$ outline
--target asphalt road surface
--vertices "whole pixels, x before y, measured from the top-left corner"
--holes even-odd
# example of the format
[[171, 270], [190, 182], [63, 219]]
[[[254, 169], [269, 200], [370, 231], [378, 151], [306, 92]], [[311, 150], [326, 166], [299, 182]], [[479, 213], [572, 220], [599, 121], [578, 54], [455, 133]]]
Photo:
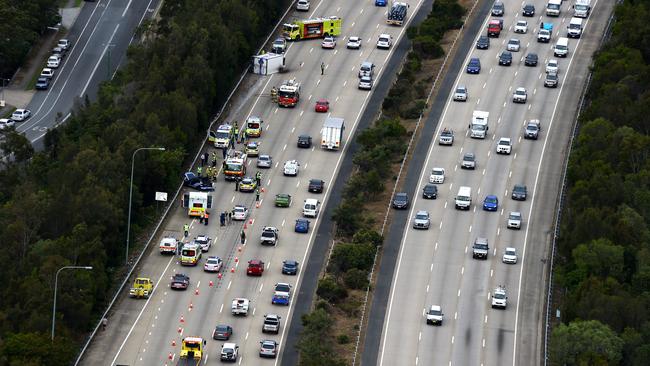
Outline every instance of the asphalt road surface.
[[72, 46], [67, 52], [62, 64], [56, 69], [50, 88], [45, 91], [37, 91], [26, 108], [32, 111], [33, 115], [29, 120], [18, 125], [17, 130], [22, 133], [36, 146], [41, 146], [43, 138], [47, 131], [68, 118], [76, 103], [82, 103], [86, 95], [93, 100], [98, 90], [100, 82], [109, 79], [124, 60], [126, 50], [132, 41], [135, 30], [146, 17], [150, 17], [160, 0], [101, 0], [94, 3], [85, 3], [67, 37], [72, 42]]
[[[543, 307], [546, 296], [547, 262], [561, 174], [576, 111], [593, 53], [597, 48], [613, 5], [609, 3], [595, 0], [591, 16], [586, 20], [582, 38], [569, 40], [569, 52], [566, 58], [553, 57], [552, 47], [559, 37], [564, 37], [572, 12], [569, 1], [563, 3], [561, 17], [551, 18], [544, 15], [545, 1], [532, 1], [538, 11], [533, 18], [523, 18], [520, 11], [524, 3], [506, 4], [503, 30], [499, 38], [492, 38], [489, 50], [471, 49], [465, 56], [454, 85], [465, 85], [469, 91], [468, 102], [446, 101], [439, 120], [428, 121], [424, 128], [435, 129], [434, 140], [423, 138], [415, 153], [426, 154], [423, 169], [411, 168], [407, 177], [407, 185], [412, 201], [407, 215], [396, 215], [404, 220], [393, 224], [387, 238], [402, 239], [397, 257], [384, 256], [383, 261], [398, 260], [394, 271], [379, 274], [378, 281], [384, 284], [393, 279], [390, 293], [376, 293], [370, 323], [378, 318], [383, 327], [379, 347], [366, 347], [363, 357], [363, 364], [398, 365], [540, 365], [543, 348]], [[469, 138], [468, 124], [475, 110], [488, 111], [490, 115], [488, 137], [483, 140]], [[438, 185], [438, 199], [423, 200], [421, 193], [434, 166], [446, 169], [445, 182]], [[545, 63], [550, 59], [559, 59], [560, 81], [558, 88], [550, 89], [543, 86]], [[498, 66], [498, 56], [510, 38], [521, 39], [521, 49], [513, 54], [513, 66]], [[454, 199], [461, 185], [472, 188], [472, 204], [469, 212], [454, 209]], [[508, 289], [508, 307], [504, 310], [491, 309], [491, 293], [500, 284]], [[487, 237], [490, 247], [488, 260], [472, 259], [472, 243], [478, 237]], [[539, 118], [542, 128], [539, 140], [523, 140], [525, 121]], [[442, 306], [444, 321], [441, 326], [426, 325], [425, 311], [433, 304]], [[417, 210], [427, 210], [431, 216], [430, 230], [412, 229], [412, 219]], [[552, 42], [546, 44], [535, 41], [541, 21], [555, 23]], [[524, 215], [521, 231], [505, 228], [509, 211], [519, 211]], [[437, 140], [442, 127], [455, 130], [454, 146], [438, 146]], [[511, 137], [513, 148], [511, 155], [496, 155], [496, 145], [500, 137]], [[527, 201], [515, 201], [510, 197], [513, 184], [524, 184], [529, 188]], [[479, 57], [483, 66], [479, 75], [465, 74], [465, 66], [470, 57]], [[459, 163], [466, 152], [477, 154], [476, 170], [462, 170]], [[516, 247], [519, 259], [516, 265], [501, 263], [505, 247]], [[482, 210], [485, 195], [497, 195], [500, 205], [495, 213]], [[528, 99], [525, 104], [512, 103], [512, 94], [518, 86], [527, 88]], [[530, 52], [538, 53], [540, 63], [535, 67], [524, 66], [523, 58]], [[528, 20], [528, 33], [519, 35], [513, 32], [516, 20]], [[373, 312], [386, 306], [381, 300], [388, 295], [386, 317]], [[379, 334], [368, 333], [366, 344], [370, 346]], [[487, 18], [482, 19], [481, 34], [485, 33]]]
[[[212, 340], [211, 335], [216, 324], [230, 324], [234, 329], [232, 340], [241, 348], [238, 364], [278, 363], [281, 359], [263, 361], [258, 357], [259, 342], [265, 338], [279, 341], [281, 352], [293, 305], [285, 307], [271, 304], [274, 284], [285, 281], [293, 286], [292, 296], [297, 293], [310, 249], [321, 218], [311, 220], [310, 234], [294, 233], [294, 221], [302, 216], [301, 206], [304, 198], [315, 197], [325, 204], [330, 194], [330, 186], [339, 169], [345, 151], [324, 151], [318, 146], [308, 149], [297, 148], [296, 143], [298, 135], [309, 134], [317, 144], [322, 123], [328, 115], [345, 118], [344, 150], [348, 145], [371, 94], [357, 89], [359, 64], [366, 60], [373, 61], [379, 76], [393, 50], [379, 50], [374, 46], [380, 33], [390, 33], [395, 43], [404, 34], [406, 27], [388, 27], [385, 22], [387, 8], [378, 8], [367, 2], [338, 1], [313, 2], [309, 14], [294, 14], [302, 19], [308, 16], [340, 16], [343, 20], [343, 31], [334, 50], [321, 49], [319, 40], [308, 40], [291, 44], [286, 57], [290, 73], [281, 75], [274, 75], [258, 83], [261, 87], [250, 94], [254, 96], [233, 120], [244, 121], [250, 114], [264, 118], [264, 133], [259, 140], [261, 153], [273, 155], [273, 169], [262, 170], [264, 192], [258, 209], [254, 194], [235, 192], [234, 184], [226, 182], [220, 177], [212, 194], [214, 200], [210, 225], [205, 227], [196, 220], [189, 221], [186, 209], [176, 207], [170, 214], [164, 231], [180, 237], [183, 224], [191, 223], [190, 238], [207, 233], [215, 242], [196, 268], [181, 267], [178, 256], [165, 256], [152, 249], [141, 264], [138, 275], [150, 277], [158, 284], [153, 295], [145, 301], [123, 299], [112, 312], [108, 329], [97, 336], [82, 360], [83, 365], [142, 365], [173, 364], [177, 363], [181, 340], [184, 336], [200, 336], [207, 340], [207, 358], [201, 362], [214, 363], [224, 342]], [[295, 109], [278, 109], [268, 98], [271, 87], [290, 77], [301, 83], [301, 100]], [[224, 227], [219, 227], [218, 212], [231, 209], [236, 203], [248, 206], [252, 215], [246, 225], [247, 243], [240, 247], [239, 236], [244, 224], [234, 222]], [[278, 313], [282, 318], [281, 332], [278, 336], [261, 333], [263, 314]], [[265, 247], [258, 243], [263, 226], [275, 226], [281, 231], [277, 247]], [[216, 255], [226, 262], [222, 277], [202, 271], [204, 259]], [[169, 288], [170, 277], [179, 271], [191, 277], [191, 287], [186, 291], [174, 291]], [[249, 299], [251, 306], [248, 316], [234, 317], [230, 312], [231, 301], [239, 296]], [[246, 264], [251, 258], [265, 261], [266, 269], [263, 277], [248, 277], [245, 270]], [[281, 264], [286, 258], [299, 260], [301, 268], [297, 276], [281, 275]], [[284, 161], [297, 159], [301, 165], [298, 177], [284, 177], [281, 170]], [[321, 178], [327, 183], [324, 194], [307, 193], [307, 183], [310, 178]], [[290, 208], [277, 208], [272, 204], [277, 193], [289, 193], [294, 202]], [[314, 113], [315, 100], [327, 97], [331, 103], [330, 114]], [[346, 38], [353, 35], [363, 38], [363, 45], [359, 51], [345, 49]], [[257, 170], [254, 158], [249, 160], [249, 175], [253, 176]], [[411, 1], [410, 13], [416, 12], [421, 2]], [[321, 77], [320, 63], [325, 62], [326, 70]]]

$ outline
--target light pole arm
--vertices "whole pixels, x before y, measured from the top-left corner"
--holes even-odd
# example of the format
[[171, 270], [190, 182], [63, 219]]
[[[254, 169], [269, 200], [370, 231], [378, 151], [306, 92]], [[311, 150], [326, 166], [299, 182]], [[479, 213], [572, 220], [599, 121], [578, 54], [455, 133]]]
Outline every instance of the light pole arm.
[[54, 292], [53, 305], [52, 320], [51, 339], [53, 342], [54, 338], [55, 331], [56, 309], [57, 297], [58, 281], [58, 277], [61, 271], [68, 269], [80, 269], [91, 270], [94, 268], [90, 266], [64, 266], [57, 270], [55, 277], [55, 283]]

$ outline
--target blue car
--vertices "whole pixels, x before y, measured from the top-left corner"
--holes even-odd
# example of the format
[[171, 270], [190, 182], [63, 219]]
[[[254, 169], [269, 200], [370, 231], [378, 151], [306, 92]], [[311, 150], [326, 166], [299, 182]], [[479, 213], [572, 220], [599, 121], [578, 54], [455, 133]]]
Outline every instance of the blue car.
[[386, 6], [387, 4], [387, 0], [375, 0], [375, 6]]
[[302, 233], [308, 233], [309, 231], [309, 227], [310, 223], [309, 220], [303, 219], [297, 219], [295, 225], [295, 232]]
[[35, 87], [38, 90], [47, 90], [50, 82], [48, 78], [44, 77], [39, 77], [36, 82]]
[[291, 285], [287, 283], [276, 283], [274, 293], [272, 300], [272, 305], [283, 305], [287, 306], [290, 304], [291, 290]]
[[206, 177], [199, 177], [194, 173], [190, 171], [185, 173], [183, 178], [183, 182], [184, 186], [192, 188], [201, 191], [214, 191], [214, 186], [210, 178]]
[[297, 261], [293, 260], [285, 260], [284, 262], [283, 260], [282, 270], [282, 274], [292, 275], [296, 275], [298, 270], [299, 263]]
[[467, 66], [467, 73], [472, 74], [479, 74], [481, 69], [481, 66], [479, 58], [471, 58]]
[[498, 198], [494, 195], [487, 195], [484, 200], [483, 205], [483, 210], [490, 211], [497, 211], [498, 207]]

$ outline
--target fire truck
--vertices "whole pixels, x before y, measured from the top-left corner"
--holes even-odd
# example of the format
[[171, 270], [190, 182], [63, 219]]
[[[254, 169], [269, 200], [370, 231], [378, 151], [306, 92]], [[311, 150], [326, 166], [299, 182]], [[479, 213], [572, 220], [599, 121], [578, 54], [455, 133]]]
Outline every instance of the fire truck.
[[295, 82], [295, 78], [284, 82], [279, 88], [278, 93], [278, 102], [279, 106], [286, 107], [295, 107], [299, 100], [300, 96], [300, 83]]
[[283, 24], [283, 37], [288, 40], [297, 41], [302, 39], [321, 38], [329, 36], [339, 36], [341, 33], [342, 19], [335, 16], [325, 18], [319, 18], [295, 21], [291, 24]]
[[238, 177], [244, 178], [246, 171], [246, 163], [247, 155], [240, 151], [234, 151], [234, 153], [226, 159], [224, 170], [224, 176], [226, 180], [234, 180]]

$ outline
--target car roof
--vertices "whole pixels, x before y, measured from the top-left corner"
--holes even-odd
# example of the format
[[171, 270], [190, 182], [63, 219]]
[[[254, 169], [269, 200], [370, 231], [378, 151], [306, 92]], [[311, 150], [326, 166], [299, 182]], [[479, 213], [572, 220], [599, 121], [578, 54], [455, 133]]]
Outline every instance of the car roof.
[[291, 264], [296, 265], [299, 263], [295, 260], [289, 259], [287, 260], [283, 260], [284, 264]]
[[439, 311], [441, 310], [441, 306], [437, 305], [431, 305], [430, 310]]
[[487, 194], [486, 199], [498, 199], [496, 195], [488, 195]]
[[253, 259], [248, 261], [249, 264], [253, 264], [257, 265], [262, 264], [262, 261], [258, 259]]

